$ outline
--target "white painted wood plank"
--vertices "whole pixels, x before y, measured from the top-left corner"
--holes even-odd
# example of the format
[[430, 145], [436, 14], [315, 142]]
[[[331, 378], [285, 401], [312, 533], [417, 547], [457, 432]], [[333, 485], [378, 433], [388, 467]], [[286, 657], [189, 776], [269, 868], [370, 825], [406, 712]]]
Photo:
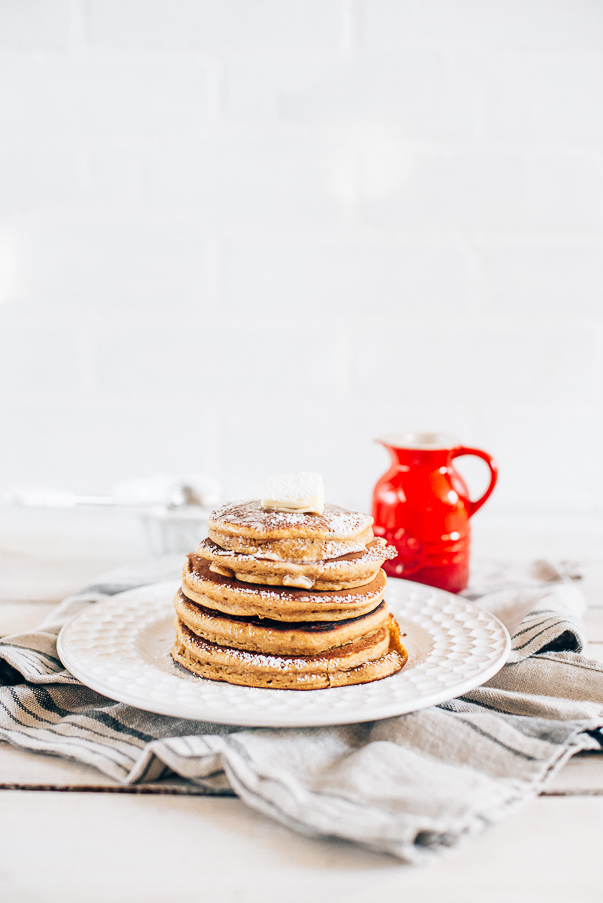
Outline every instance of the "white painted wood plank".
[[68, 761], [59, 757], [39, 754], [18, 749], [11, 746], [6, 743], [0, 743], [0, 783], [73, 785], [86, 785], [93, 784], [100, 787], [113, 785], [114, 781], [104, 776], [94, 768]]
[[43, 789], [72, 789], [83, 788], [100, 792], [108, 791], [130, 793], [179, 793], [195, 795], [203, 795], [202, 790], [189, 782], [176, 777], [161, 782], [136, 785], [122, 785], [105, 776], [94, 768], [54, 756], [39, 754], [18, 749], [4, 743], [0, 743], [0, 790], [15, 787], [22, 789], [34, 788]]
[[56, 602], [46, 602], [16, 601], [12, 602], [2, 601], [0, 605], [0, 637], [25, 632], [36, 629], [46, 616], [50, 614], [56, 606]]
[[11, 508], [0, 505], [0, 600], [59, 601], [66, 596], [77, 591], [109, 570], [132, 562], [145, 560], [145, 551], [135, 537], [137, 530], [134, 517], [118, 510], [82, 509], [63, 510]]
[[72, 558], [68, 554], [58, 559], [47, 558], [42, 554], [37, 556], [34, 549], [28, 556], [5, 549], [0, 549], [0, 599], [11, 601], [44, 601], [57, 603], [67, 596], [78, 591], [83, 587], [94, 581], [103, 573], [124, 564], [123, 560], [105, 556], [80, 558]]
[[586, 646], [583, 654], [588, 657], [595, 660], [599, 661], [603, 661], [603, 642], [589, 642]]
[[563, 903], [569, 900], [599, 903], [603, 878], [601, 839], [603, 835], [603, 799], [540, 799], [529, 802], [522, 810], [429, 868], [410, 868], [393, 859], [345, 843], [305, 838], [250, 810], [237, 800], [220, 798], [140, 797], [80, 794], [4, 792], [0, 796], [0, 828], [3, 838], [0, 889], [2, 899], [43, 903], [159, 903], [176, 898], [181, 903], [264, 903], [268, 900], [305, 903], [311, 898], [319, 903], [373, 903], [378, 900], [412, 899], [416, 903], [431, 903], [439, 898], [451, 903]]
[[597, 643], [603, 643], [603, 608], [589, 608], [584, 617], [584, 622], [586, 626], [588, 639], [592, 642]]
[[557, 793], [580, 794], [598, 793], [603, 795], [603, 753], [585, 753], [574, 756], [558, 773], [547, 787], [545, 792], [550, 794]]
[[580, 563], [578, 567], [582, 574], [582, 579], [575, 584], [583, 591], [589, 608], [603, 608], [603, 558], [584, 561]]

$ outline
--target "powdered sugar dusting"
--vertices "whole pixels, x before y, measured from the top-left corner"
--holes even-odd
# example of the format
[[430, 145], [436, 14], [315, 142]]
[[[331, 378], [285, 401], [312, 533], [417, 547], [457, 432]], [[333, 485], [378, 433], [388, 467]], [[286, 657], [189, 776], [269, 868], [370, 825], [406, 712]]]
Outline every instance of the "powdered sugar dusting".
[[[311, 566], [318, 567], [326, 574], [348, 568], [351, 561], [360, 563], [379, 563], [397, 556], [398, 552], [393, 546], [387, 546], [383, 540], [377, 539], [372, 542], [361, 551], [350, 553], [335, 559], [310, 562]], [[215, 556], [233, 563], [233, 570], [236, 570], [236, 563], [257, 562], [262, 560], [260, 556], [245, 554], [224, 549], [207, 537], [197, 546], [197, 552], [202, 558], [204, 551], [212, 560]], [[278, 561], [279, 565], [300, 566], [299, 562], [291, 563]], [[271, 560], [269, 564], [276, 565], [278, 563]]]
[[260, 536], [283, 531], [283, 538], [290, 538], [288, 531], [292, 528], [297, 528], [298, 534], [308, 538], [320, 538], [325, 535], [333, 539], [347, 539], [368, 528], [374, 522], [371, 516], [326, 503], [323, 514], [271, 510], [263, 508], [260, 499], [227, 503], [212, 512], [208, 521], [218, 527], [230, 526], [238, 528], [242, 531]]
[[[370, 660], [378, 655], [378, 647], [388, 639], [387, 627], [382, 627], [375, 633], [329, 651], [306, 656], [302, 655], [285, 656], [274, 653], [266, 653], [231, 647], [222, 647], [196, 634], [178, 618], [178, 629], [181, 638], [187, 646], [192, 647], [208, 661], [239, 663], [248, 667], [275, 670], [285, 672], [327, 671], [342, 667], [345, 669], [363, 663], [362, 658]], [[381, 654], [385, 654], [387, 650], [383, 650]]]
[[[339, 590], [319, 591], [310, 594], [305, 590], [282, 586], [248, 583], [235, 581], [237, 595], [248, 597], [251, 603], [257, 600], [273, 603], [297, 602], [324, 605], [358, 604], [381, 596], [385, 585], [377, 576], [360, 587]], [[233, 586], [233, 582], [211, 572], [206, 559], [190, 554], [185, 569], [185, 583], [198, 592], [205, 593], [204, 583], [208, 580], [217, 585]], [[204, 540], [208, 545], [215, 546], [210, 540]], [[383, 560], [381, 555], [378, 561]]]

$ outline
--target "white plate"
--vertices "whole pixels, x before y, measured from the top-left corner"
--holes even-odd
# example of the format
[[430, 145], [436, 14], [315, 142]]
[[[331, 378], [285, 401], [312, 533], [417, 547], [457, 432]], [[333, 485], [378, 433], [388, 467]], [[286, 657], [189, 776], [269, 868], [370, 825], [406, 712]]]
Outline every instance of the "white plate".
[[409, 654], [407, 665], [394, 676], [366, 684], [312, 691], [257, 689], [197, 678], [171, 660], [170, 651], [174, 636], [173, 599], [178, 585], [172, 582], [139, 587], [86, 610], [62, 628], [58, 641], [58, 653], [65, 667], [87, 686], [111, 698], [151, 712], [209, 722], [269, 727], [314, 726], [369, 721], [407, 713], [459, 696], [492, 677], [505, 663], [511, 643], [506, 629], [495, 617], [463, 598], [425, 585], [389, 578], [386, 596], [388, 606], [399, 622]]

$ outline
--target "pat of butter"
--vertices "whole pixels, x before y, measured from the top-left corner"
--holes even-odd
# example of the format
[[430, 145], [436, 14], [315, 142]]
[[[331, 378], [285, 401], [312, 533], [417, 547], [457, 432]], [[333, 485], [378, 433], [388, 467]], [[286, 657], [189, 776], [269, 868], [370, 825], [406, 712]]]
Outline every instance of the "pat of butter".
[[304, 472], [277, 475], [268, 480], [264, 487], [261, 502], [262, 507], [278, 511], [323, 514], [325, 503], [322, 475], [318, 473]]

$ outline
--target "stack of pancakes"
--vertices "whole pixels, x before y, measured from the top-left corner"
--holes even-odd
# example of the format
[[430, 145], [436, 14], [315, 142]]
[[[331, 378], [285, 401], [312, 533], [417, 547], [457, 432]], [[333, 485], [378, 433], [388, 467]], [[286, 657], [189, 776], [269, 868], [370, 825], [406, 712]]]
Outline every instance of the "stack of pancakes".
[[183, 571], [183, 585], [175, 597], [177, 635], [171, 656], [191, 672], [207, 678], [246, 686], [293, 689], [315, 689], [374, 681], [401, 670], [408, 656], [400, 641], [399, 628], [383, 600], [387, 580], [381, 564], [398, 553], [373, 536], [371, 517], [327, 504], [322, 514], [263, 509], [260, 501], [227, 504], [213, 512], [209, 520], [209, 535], [189, 557]]

